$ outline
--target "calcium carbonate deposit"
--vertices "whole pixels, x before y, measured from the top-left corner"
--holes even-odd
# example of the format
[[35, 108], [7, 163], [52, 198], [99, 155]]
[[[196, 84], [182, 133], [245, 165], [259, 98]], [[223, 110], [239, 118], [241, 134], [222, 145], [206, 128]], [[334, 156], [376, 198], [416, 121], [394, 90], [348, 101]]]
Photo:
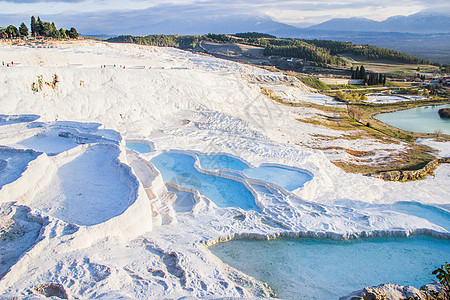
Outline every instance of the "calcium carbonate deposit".
[[[287, 76], [232, 62], [173, 49], [89, 41], [78, 41], [49, 44], [0, 45], [0, 59], [15, 64], [0, 67], [0, 291], [4, 297], [38, 299], [48, 296], [73, 299], [152, 299], [244, 297], [274, 297], [284, 286], [269, 287], [263, 279], [234, 268], [213, 255], [208, 246], [233, 239], [256, 238], [296, 237], [341, 239], [376, 236], [381, 239], [386, 236], [406, 237], [412, 234], [422, 234], [449, 240], [449, 223], [450, 165], [440, 165], [431, 177], [406, 183], [388, 182], [358, 174], [346, 173], [331, 163], [330, 159], [347, 160], [342, 155], [312, 149], [329, 147], [333, 143], [345, 143], [347, 148], [388, 153], [405, 150], [404, 143], [382, 144], [369, 139], [339, 140], [343, 132], [298, 121], [298, 118], [315, 116], [321, 112], [313, 108], [287, 106], [274, 101], [261, 92], [261, 86], [271, 88], [293, 102], [309, 102], [320, 105], [336, 105], [332, 99], [309, 89]], [[234, 158], [237, 165], [213, 166], [218, 162], [208, 160], [221, 155]], [[312, 284], [308, 289], [307, 299], [322, 299], [327, 293], [315, 291]], [[349, 285], [335, 290], [347, 293], [363, 289], [364, 285]], [[337, 138], [317, 146], [316, 135], [326, 135]], [[254, 251], [264, 265], [271, 265], [270, 255]], [[440, 143], [441, 153], [448, 153], [448, 145]], [[447, 252], [439, 263], [450, 258]], [[345, 273], [346, 265], [336, 268]], [[322, 277], [317, 283], [328, 284]], [[427, 276], [422, 284], [431, 283]]]

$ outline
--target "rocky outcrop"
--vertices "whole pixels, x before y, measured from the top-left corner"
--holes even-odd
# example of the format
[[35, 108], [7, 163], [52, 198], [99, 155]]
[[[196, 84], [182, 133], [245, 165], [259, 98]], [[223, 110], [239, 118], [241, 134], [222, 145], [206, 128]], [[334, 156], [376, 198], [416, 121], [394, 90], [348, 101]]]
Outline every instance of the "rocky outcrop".
[[438, 283], [428, 284], [420, 289], [410, 286], [404, 286], [393, 284], [387, 283], [389, 284], [382, 284], [377, 286], [369, 287], [365, 287], [364, 289], [354, 292], [349, 295], [340, 298], [339, 300], [387, 300], [410, 299], [424, 300], [427, 299], [446, 299], [444, 298], [435, 298], [431, 298], [429, 291], [433, 291], [436, 295], [443, 295], [443, 286]]
[[59, 283], [45, 283], [47, 284], [42, 284], [34, 287], [33, 290], [37, 293], [42, 295], [46, 297], [50, 297], [54, 298], [54, 297], [62, 299], [68, 299], [68, 295], [63, 285]]
[[450, 118], [450, 108], [441, 108], [443, 109], [439, 109], [438, 113], [441, 118]]
[[450, 158], [442, 158], [440, 159], [436, 159], [430, 162], [424, 167], [418, 170], [402, 170], [382, 172], [375, 174], [371, 174], [372, 177], [378, 178], [389, 181], [405, 181], [421, 179], [426, 175], [432, 172], [436, 168], [438, 164], [443, 163], [450, 163]]

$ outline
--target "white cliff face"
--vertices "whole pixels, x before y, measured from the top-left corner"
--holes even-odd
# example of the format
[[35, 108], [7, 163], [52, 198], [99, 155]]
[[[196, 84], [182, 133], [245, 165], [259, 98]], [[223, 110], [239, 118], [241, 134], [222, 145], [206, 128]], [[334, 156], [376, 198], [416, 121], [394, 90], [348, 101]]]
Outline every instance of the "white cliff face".
[[[80, 41], [71, 43], [55, 43], [52, 48], [0, 45], [0, 60], [14, 61], [14, 67], [0, 67], [0, 190], [2, 238], [0, 242], [2, 261], [0, 291], [7, 296], [28, 296], [33, 287], [52, 282], [61, 284], [70, 297], [126, 298], [133, 299], [192, 297], [233, 297], [270, 295], [269, 289], [254, 279], [226, 266], [208, 251], [206, 245], [233, 238], [250, 236], [262, 238], [293, 235], [344, 237], [352, 235], [428, 233], [447, 236], [445, 228], [428, 219], [392, 210], [387, 206], [398, 201], [412, 201], [448, 207], [450, 166], [439, 166], [434, 176], [417, 182], [395, 183], [344, 172], [332, 164], [322, 152], [304, 147], [318, 134], [340, 136], [342, 132], [295, 121], [300, 115], [316, 115], [315, 109], [292, 108], [275, 102], [261, 94], [260, 84], [282, 85], [290, 79], [260, 69], [168, 48], [162, 48]], [[148, 161], [162, 151], [171, 150], [225, 153], [242, 158], [255, 166], [265, 162], [306, 169], [314, 178], [292, 194], [268, 183], [253, 191], [260, 211], [220, 207], [196, 191], [173, 185], [170, 189], [185, 191], [190, 199], [181, 210], [175, 193], [168, 191], [160, 172]], [[312, 93], [296, 81], [294, 87], [279, 92], [298, 101], [326, 104], [331, 99]], [[125, 141], [147, 141], [154, 151], [142, 154], [125, 148]], [[377, 147], [372, 141], [360, 140], [358, 147], [362, 149]]]

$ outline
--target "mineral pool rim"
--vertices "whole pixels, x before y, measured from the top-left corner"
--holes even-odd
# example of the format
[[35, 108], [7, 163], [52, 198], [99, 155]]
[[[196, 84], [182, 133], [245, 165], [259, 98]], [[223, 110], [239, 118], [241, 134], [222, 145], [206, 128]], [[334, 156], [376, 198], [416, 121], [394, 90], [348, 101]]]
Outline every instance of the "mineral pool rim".
[[[208, 170], [231, 170], [243, 173], [245, 175], [251, 178], [257, 179], [280, 186], [291, 192], [304, 186], [304, 184], [313, 179], [313, 174], [309, 171], [298, 168], [285, 165], [268, 163], [264, 163], [257, 166], [253, 166], [241, 158], [229, 154], [221, 153], [211, 153], [207, 154], [199, 153], [195, 153], [199, 160], [201, 168]], [[240, 176], [236, 174], [235, 176]]]
[[244, 180], [237, 178], [233, 179], [202, 172], [195, 167], [196, 161], [196, 157], [190, 153], [183, 151], [172, 150], [163, 152], [152, 158], [151, 161], [160, 172], [165, 182], [172, 182], [178, 185], [196, 190], [220, 207], [239, 207], [245, 210], [251, 210], [260, 211], [259, 207], [256, 203], [256, 197], [253, 190]]

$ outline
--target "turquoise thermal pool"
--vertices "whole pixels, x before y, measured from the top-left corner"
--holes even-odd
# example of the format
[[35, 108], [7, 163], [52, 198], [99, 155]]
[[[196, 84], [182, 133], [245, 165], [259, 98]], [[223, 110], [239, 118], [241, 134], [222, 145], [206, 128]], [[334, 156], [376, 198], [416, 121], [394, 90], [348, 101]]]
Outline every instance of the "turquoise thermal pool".
[[239, 207], [245, 210], [259, 210], [259, 207], [256, 205], [254, 196], [247, 188], [244, 184], [238, 181], [221, 177], [202, 173], [196, 170], [194, 166], [195, 160], [191, 155], [171, 152], [165, 152], [157, 156], [150, 160], [162, 174], [164, 181], [174, 183], [184, 187], [195, 189], [215, 203], [218, 207]]
[[391, 204], [391, 209], [400, 212], [419, 217], [427, 220], [441, 227], [450, 232], [450, 212], [440, 208], [434, 206], [422, 204], [417, 202], [401, 201]]
[[217, 244], [209, 248], [213, 254], [229, 265], [261, 281], [269, 284], [275, 291], [278, 297], [285, 299], [336, 299], [368, 286], [390, 283], [419, 287], [436, 280], [435, 276], [430, 273], [450, 259], [450, 240], [433, 238], [428, 236], [414, 236], [406, 238], [364, 238], [352, 240], [313, 239], [309, 238], [283, 239], [267, 241], [257, 240], [238, 240]]
[[399, 128], [405, 130], [417, 132], [432, 133], [438, 130], [445, 134], [450, 134], [450, 119], [444, 119], [439, 117], [438, 110], [442, 108], [450, 107], [450, 105], [442, 105], [438, 106], [424, 106], [406, 110], [396, 111], [397, 112], [378, 114], [375, 118], [385, 123]]
[[132, 150], [136, 151], [140, 153], [148, 153], [152, 151], [151, 147], [147, 144], [145, 143], [133, 142], [129, 142], [131, 143], [126, 143], [126, 147]]
[[[211, 154], [210, 155], [204, 154], [197, 154], [202, 168], [210, 170], [221, 169], [230, 169], [235, 171], [239, 171], [251, 178], [257, 179], [273, 183], [280, 186], [289, 191], [292, 191], [296, 189], [301, 188], [304, 184], [312, 179], [311, 175], [305, 172], [291, 168], [279, 166], [261, 166], [253, 168], [249, 166], [241, 160], [227, 155], [219, 154], [221, 155]], [[235, 174], [234, 176], [239, 176]]]

